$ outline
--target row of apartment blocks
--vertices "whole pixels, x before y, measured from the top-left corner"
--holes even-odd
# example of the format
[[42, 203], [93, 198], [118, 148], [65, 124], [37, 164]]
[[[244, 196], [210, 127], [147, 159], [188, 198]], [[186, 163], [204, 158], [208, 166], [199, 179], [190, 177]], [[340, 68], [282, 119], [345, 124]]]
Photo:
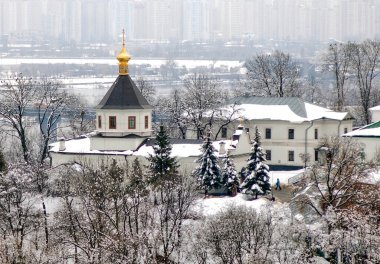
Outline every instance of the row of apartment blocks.
[[[330, 110], [304, 101], [298, 98], [276, 98], [248, 97], [246, 98], [238, 98], [240, 109], [239, 115], [243, 118], [240, 120], [238, 119], [222, 129], [222, 133], [218, 136], [218, 140], [223, 139], [237, 139], [241, 133], [248, 132], [252, 140], [256, 126], [261, 134], [262, 147], [266, 152], [269, 165], [280, 167], [292, 166], [301, 167], [305, 165], [305, 157], [307, 157], [307, 165], [318, 160], [318, 149], [321, 138], [332, 136], [338, 136], [352, 131], [353, 125], [353, 119], [350, 114], [343, 112], [335, 112]], [[189, 130], [187, 137], [194, 138], [196, 134]], [[236, 131], [236, 127], [241, 128]]]
[[18, 33], [39, 35], [74, 43], [114, 43], [115, 39], [121, 28], [125, 28], [127, 33], [127, 39], [134, 40], [142, 39], [165, 40], [183, 40], [198, 41], [239, 39], [243, 36], [253, 36], [258, 39], [269, 39], [299, 41], [326, 41], [332, 38], [340, 40], [356, 40], [379, 37], [380, 18], [376, 15], [380, 12], [380, 0], [274, 0], [269, 1], [263, 0], [11, 0], [0, 0], [0, 35]]

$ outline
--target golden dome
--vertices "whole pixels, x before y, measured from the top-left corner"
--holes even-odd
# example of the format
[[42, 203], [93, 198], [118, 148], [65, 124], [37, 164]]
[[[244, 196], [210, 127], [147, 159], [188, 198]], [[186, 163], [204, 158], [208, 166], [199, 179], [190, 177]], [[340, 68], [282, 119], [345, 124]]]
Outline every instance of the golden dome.
[[125, 44], [125, 34], [123, 29], [123, 38], [122, 49], [119, 54], [118, 53], [117, 59], [119, 62], [119, 75], [127, 75], [128, 73], [128, 63], [131, 58], [130, 54], [126, 51]]
[[123, 62], [128, 62], [131, 58], [130, 54], [126, 51], [125, 45], [123, 45], [122, 49], [119, 54], [118, 53], [117, 59], [120, 63]]

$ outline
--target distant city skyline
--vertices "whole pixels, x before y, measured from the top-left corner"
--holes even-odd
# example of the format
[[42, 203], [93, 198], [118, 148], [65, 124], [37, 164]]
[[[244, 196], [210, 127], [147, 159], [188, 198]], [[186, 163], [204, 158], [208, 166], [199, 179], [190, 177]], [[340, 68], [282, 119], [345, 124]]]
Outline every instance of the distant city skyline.
[[0, 36], [7, 35], [10, 40], [14, 39], [53, 40], [65, 43], [113, 43], [119, 40], [121, 29], [125, 28], [127, 35], [127, 40], [186, 41], [227, 41], [245, 38], [264, 40], [313, 41], [326, 42], [332, 39], [340, 41], [360, 41], [368, 38], [375, 39], [380, 38], [380, 1], [376, 0], [220, 0], [0, 0]]

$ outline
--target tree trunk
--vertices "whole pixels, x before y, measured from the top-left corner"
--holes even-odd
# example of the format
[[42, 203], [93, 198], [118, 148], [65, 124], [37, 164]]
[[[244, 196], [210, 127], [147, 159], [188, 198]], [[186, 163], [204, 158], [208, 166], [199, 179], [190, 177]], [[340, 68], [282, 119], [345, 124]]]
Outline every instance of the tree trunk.
[[49, 232], [48, 228], [47, 215], [46, 206], [44, 200], [42, 200], [42, 204], [44, 217], [44, 224], [45, 238], [45, 242], [47, 247], [48, 247], [49, 237]]

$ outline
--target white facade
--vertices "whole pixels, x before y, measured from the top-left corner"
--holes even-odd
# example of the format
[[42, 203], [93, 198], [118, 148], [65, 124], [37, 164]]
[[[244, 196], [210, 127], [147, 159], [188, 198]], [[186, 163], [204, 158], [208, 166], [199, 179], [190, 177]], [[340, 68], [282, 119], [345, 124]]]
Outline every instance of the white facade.
[[[351, 131], [353, 127], [353, 120], [349, 114], [344, 112], [337, 112], [305, 102], [297, 98], [245, 98], [245, 102], [239, 105], [240, 111], [237, 113], [236, 120], [224, 128], [225, 132], [218, 135], [218, 139], [233, 139], [233, 134], [239, 123], [249, 130], [250, 136], [253, 140], [256, 125], [261, 135], [263, 149], [267, 151], [268, 165], [287, 166], [295, 166], [300, 167], [305, 166], [304, 157], [308, 157], [307, 165], [317, 161], [318, 157], [316, 150], [319, 144], [321, 138], [331, 136], [340, 136]], [[187, 134], [187, 138], [196, 138], [194, 131], [189, 130]], [[214, 126], [212, 131], [215, 136], [219, 127]], [[250, 99], [254, 103], [247, 103]]]
[[380, 120], [380, 106], [376, 106], [369, 109], [369, 110], [371, 114], [371, 118], [372, 122], [379, 122]]
[[[97, 122], [96, 129], [105, 136], [124, 136], [128, 134], [133, 134], [141, 136], [151, 136], [152, 132], [151, 122], [152, 116], [152, 109], [126, 109], [128, 110], [120, 109], [96, 109], [97, 117]], [[115, 124], [110, 123], [112, 118], [115, 118]]]
[[[99, 151], [99, 148], [93, 149], [92, 150], [94, 139], [96, 143], [100, 139], [96, 136], [92, 136], [57, 142], [50, 145], [50, 154], [52, 161], [52, 166], [57, 166], [63, 164], [69, 164], [75, 162], [83, 163], [95, 167], [108, 162], [115, 160], [121, 165], [128, 163], [132, 164], [133, 160], [138, 158], [142, 165], [148, 165], [148, 159], [149, 155], [154, 153], [152, 144], [148, 144], [150, 139], [132, 138], [103, 138], [107, 144], [106, 146], [113, 146], [110, 148], [121, 148], [118, 150], [107, 150]], [[233, 159], [237, 170], [240, 171], [242, 167], [247, 165], [247, 159], [251, 149], [249, 134], [243, 131], [238, 140], [233, 141], [229, 140], [215, 141], [213, 144], [219, 156], [223, 156], [225, 153], [221, 147], [224, 143], [224, 150], [229, 151], [229, 156]], [[191, 174], [197, 164], [196, 161], [201, 154], [202, 142], [192, 142], [194, 143], [179, 142], [172, 145], [172, 156], [177, 158], [180, 169], [183, 173]], [[131, 145], [139, 142], [138, 146]]]
[[380, 161], [380, 121], [367, 125], [356, 130], [343, 135], [345, 137], [350, 137], [356, 140], [360, 143], [366, 160], [369, 161], [373, 160]]

